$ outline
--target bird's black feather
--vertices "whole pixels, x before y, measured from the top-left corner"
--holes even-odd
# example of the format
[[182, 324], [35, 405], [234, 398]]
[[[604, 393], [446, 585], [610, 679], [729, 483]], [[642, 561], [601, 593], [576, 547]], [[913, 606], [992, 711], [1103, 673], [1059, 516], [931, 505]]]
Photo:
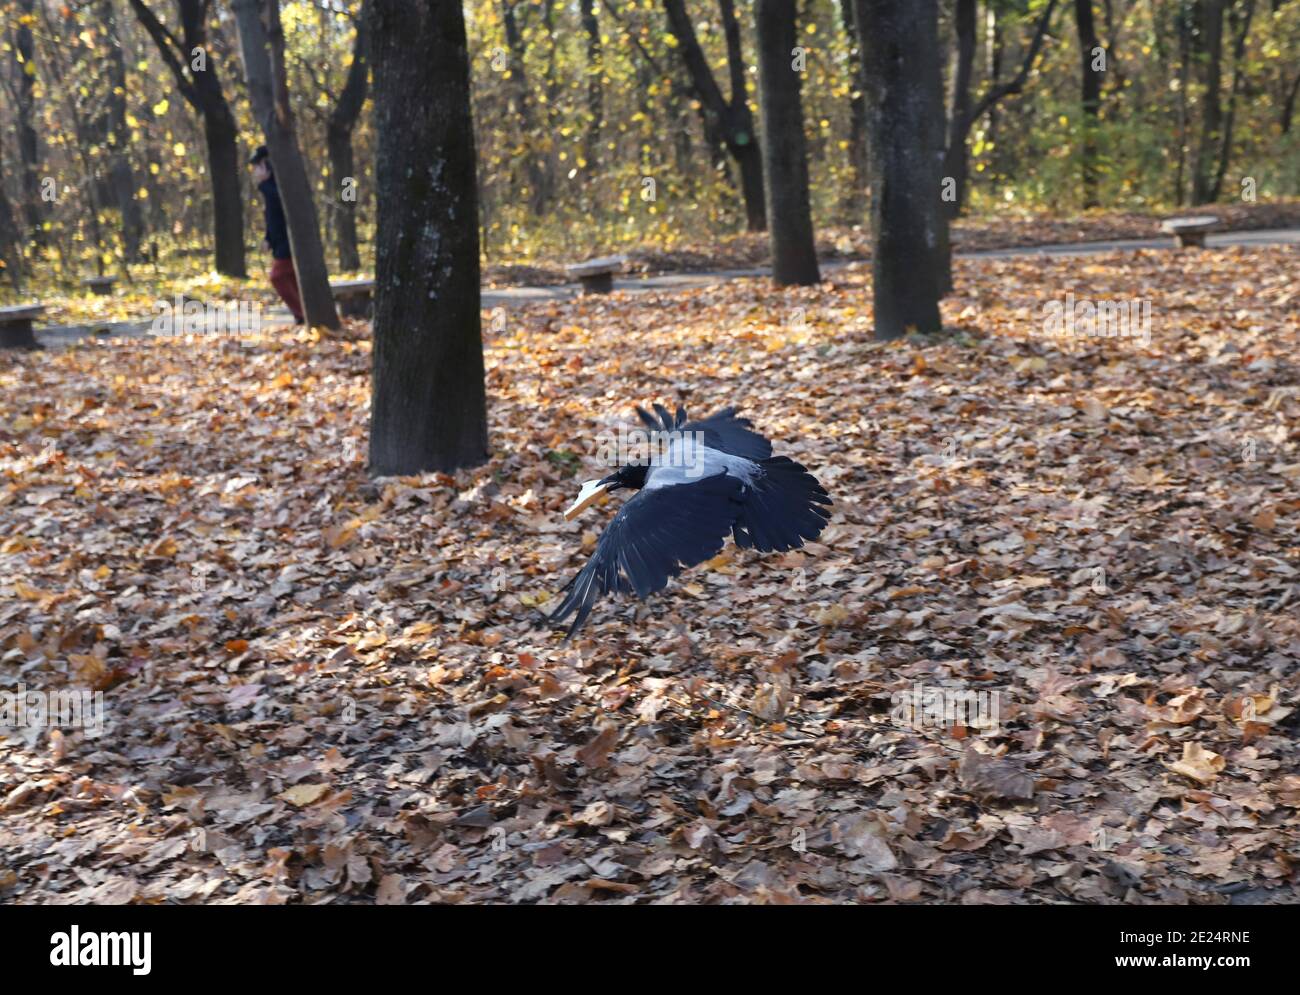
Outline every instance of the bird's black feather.
[[719, 554], [740, 510], [741, 481], [724, 473], [684, 484], [644, 490], [626, 502], [603, 532], [589, 561], [565, 587], [563, 600], [549, 620], [559, 622], [575, 613], [568, 638], [582, 626], [598, 599], [608, 593], [632, 593], [642, 599], [666, 586], [670, 578]]
[[785, 551], [801, 547], [805, 540], [817, 539], [829, 518], [830, 497], [821, 485], [802, 465], [782, 455], [758, 461], [761, 471], [745, 490], [741, 509], [733, 528], [733, 538], [740, 548], [754, 548], [761, 552]]
[[771, 442], [754, 430], [750, 419], [737, 417], [734, 408], [729, 407], [705, 418], [692, 421], [683, 421], [679, 429], [685, 433], [702, 432], [704, 444], [708, 447], [722, 452], [759, 462], [772, 456]]

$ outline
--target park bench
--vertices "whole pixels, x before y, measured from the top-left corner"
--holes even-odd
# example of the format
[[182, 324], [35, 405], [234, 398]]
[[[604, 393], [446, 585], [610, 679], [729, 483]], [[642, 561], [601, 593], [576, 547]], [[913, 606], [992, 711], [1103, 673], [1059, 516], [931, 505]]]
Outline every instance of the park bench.
[[86, 278], [81, 281], [94, 295], [103, 296], [111, 295], [115, 278], [108, 276], [95, 276]]
[[1171, 233], [1175, 236], [1180, 247], [1192, 247], [1201, 248], [1205, 246], [1205, 235], [1219, 225], [1218, 218], [1211, 216], [1193, 216], [1168, 219], [1161, 226], [1163, 231]]
[[40, 346], [35, 338], [33, 330], [33, 321], [44, 312], [44, 307], [39, 304], [14, 305], [0, 308], [0, 348], [36, 348]]
[[359, 279], [343, 280], [331, 283], [331, 292], [342, 314], [349, 317], [370, 317], [374, 279]]
[[593, 259], [567, 266], [566, 270], [570, 279], [576, 279], [580, 281], [584, 294], [602, 294], [611, 292], [614, 273], [621, 272], [627, 257], [619, 255]]

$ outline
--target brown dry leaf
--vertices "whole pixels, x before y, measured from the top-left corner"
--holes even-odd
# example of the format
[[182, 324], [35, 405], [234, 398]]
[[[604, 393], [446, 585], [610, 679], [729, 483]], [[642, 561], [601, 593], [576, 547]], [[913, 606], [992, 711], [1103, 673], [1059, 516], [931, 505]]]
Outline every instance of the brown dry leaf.
[[329, 786], [322, 784], [300, 784], [292, 787], [282, 792], [276, 796], [296, 806], [303, 807], [316, 803], [329, 793]]
[[1213, 783], [1224, 770], [1226, 761], [1221, 755], [1205, 750], [1199, 743], [1189, 742], [1184, 744], [1182, 757], [1177, 761], [1165, 764], [1169, 769], [1203, 784]]
[[596, 769], [607, 766], [609, 756], [618, 743], [620, 732], [618, 727], [610, 722], [600, 728], [596, 736], [576, 752], [577, 759], [586, 767]]

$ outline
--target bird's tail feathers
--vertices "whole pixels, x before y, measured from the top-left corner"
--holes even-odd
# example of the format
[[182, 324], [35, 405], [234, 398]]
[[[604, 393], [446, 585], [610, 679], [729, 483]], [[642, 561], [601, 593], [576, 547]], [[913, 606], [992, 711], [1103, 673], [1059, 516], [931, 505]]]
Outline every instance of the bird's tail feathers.
[[783, 455], [758, 461], [762, 471], [752, 482], [741, 512], [733, 528], [733, 538], [739, 547], [756, 549], [761, 552], [784, 551], [801, 547], [805, 541], [817, 538], [824, 528], [829, 517], [830, 496], [805, 467]]

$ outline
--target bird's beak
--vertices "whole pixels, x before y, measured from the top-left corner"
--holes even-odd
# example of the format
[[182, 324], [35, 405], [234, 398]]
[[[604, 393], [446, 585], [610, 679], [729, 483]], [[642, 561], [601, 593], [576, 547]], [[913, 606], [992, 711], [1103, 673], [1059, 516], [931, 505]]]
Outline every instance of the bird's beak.
[[590, 480], [583, 483], [579, 494], [573, 503], [564, 513], [564, 518], [570, 521], [595, 501], [610, 486], [607, 482], [598, 480]]

